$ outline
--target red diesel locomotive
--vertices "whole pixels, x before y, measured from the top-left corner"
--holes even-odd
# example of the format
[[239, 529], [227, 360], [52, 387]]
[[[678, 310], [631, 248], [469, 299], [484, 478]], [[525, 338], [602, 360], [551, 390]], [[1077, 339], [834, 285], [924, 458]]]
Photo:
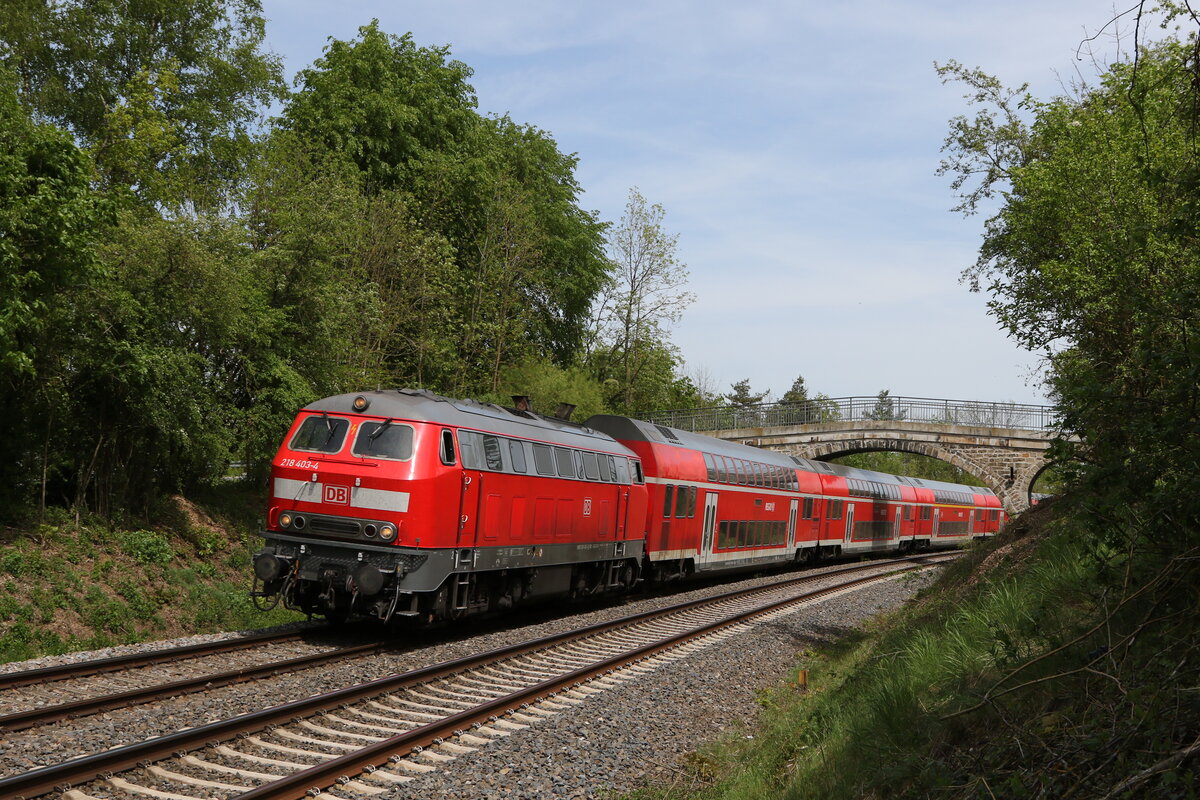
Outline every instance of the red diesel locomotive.
[[264, 547], [254, 559], [256, 597], [281, 597], [289, 607], [335, 619], [350, 616], [447, 620], [554, 595], [582, 596], [627, 591], [643, 578], [669, 579], [694, 573], [749, 568], [840, 554], [937, 546], [995, 532], [1004, 518], [997, 497], [985, 489], [901, 477], [801, 459], [622, 417], [599, 415], [580, 424], [523, 410], [442, 397], [426, 391], [400, 390], [338, 395], [302, 408], [274, 459]]

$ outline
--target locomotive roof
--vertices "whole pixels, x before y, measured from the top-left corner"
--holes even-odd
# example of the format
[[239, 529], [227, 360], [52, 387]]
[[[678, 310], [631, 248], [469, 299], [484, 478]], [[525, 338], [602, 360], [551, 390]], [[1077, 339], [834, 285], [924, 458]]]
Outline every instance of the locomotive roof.
[[[327, 397], [306, 405], [302, 410], [309, 411], [371, 416], [448, 425], [492, 432], [502, 435], [543, 440], [554, 443], [629, 455], [629, 451], [608, 435], [576, 422], [476, 401], [448, 398], [426, 390], [393, 389], [351, 393]], [[362, 412], [354, 410], [353, 401], [360, 396], [369, 400], [369, 406]]]
[[597, 415], [588, 419], [585, 424], [604, 432], [619, 440], [632, 441], [643, 441], [664, 445], [682, 446], [713, 454], [791, 467], [798, 467], [802, 470], [895, 485], [906, 485], [942, 491], [955, 491], [989, 495], [994, 493], [985, 487], [970, 486], [901, 476], [822, 461], [815, 461], [682, 430], [630, 418], [611, 415]]

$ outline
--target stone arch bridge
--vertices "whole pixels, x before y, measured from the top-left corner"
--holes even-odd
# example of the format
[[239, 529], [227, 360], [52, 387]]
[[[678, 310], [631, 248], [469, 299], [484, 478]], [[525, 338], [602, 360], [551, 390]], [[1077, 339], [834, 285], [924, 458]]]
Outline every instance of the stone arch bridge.
[[883, 396], [875, 397], [822, 398], [797, 404], [777, 403], [737, 409], [717, 408], [652, 413], [642, 417], [651, 422], [762, 447], [813, 460], [824, 460], [857, 452], [886, 451], [909, 452], [940, 459], [974, 475], [995, 492], [1011, 515], [1029, 506], [1032, 483], [1047, 463], [1046, 453], [1053, 438], [1054, 407], [1048, 406]]

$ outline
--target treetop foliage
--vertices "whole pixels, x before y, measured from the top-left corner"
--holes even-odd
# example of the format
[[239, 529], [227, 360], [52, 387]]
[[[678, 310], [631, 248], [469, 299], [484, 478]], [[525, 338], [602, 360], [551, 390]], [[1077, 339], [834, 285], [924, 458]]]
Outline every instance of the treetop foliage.
[[[651, 406], [695, 402], [695, 388], [678, 374], [679, 354], [660, 336], [677, 311], [643, 309], [633, 348], [639, 360], [618, 391], [610, 391], [614, 373], [589, 345], [595, 303], [616, 269], [607, 252], [606, 223], [580, 206], [575, 158], [534, 125], [477, 113], [470, 67], [452, 58], [448, 47], [426, 46], [368, 23], [349, 41], [331, 39], [323, 55], [297, 75], [295, 93], [286, 92], [278, 57], [264, 49], [265, 25], [259, 0], [30, 0], [7, 7], [0, 24], [0, 410], [8, 421], [0, 465], [0, 514], [25, 506], [58, 504], [113, 513], [147, 508], [157, 496], [220, 480], [234, 461], [258, 481], [297, 408], [320, 396], [367, 387], [418, 386], [457, 396], [502, 398], [505, 393], [536, 394], [551, 409], [563, 400], [594, 414], [621, 397]], [[663, 252], [676, 288], [683, 279], [670, 252]], [[278, 118], [262, 126], [269, 102], [282, 102]]]

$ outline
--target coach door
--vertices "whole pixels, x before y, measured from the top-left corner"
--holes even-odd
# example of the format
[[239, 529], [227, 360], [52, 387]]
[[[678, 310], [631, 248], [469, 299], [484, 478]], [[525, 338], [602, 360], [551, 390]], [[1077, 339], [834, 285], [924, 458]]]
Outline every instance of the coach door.
[[799, 500], [793, 498], [790, 503], [785, 542], [789, 547], [793, 545], [795, 539], [796, 525], [798, 514]]
[[845, 525], [845, 542], [849, 543], [853, 540], [854, 520], [854, 512], [855, 508], [854, 504], [847, 502], [846, 507], [847, 511]]
[[709, 563], [712, 559], [716, 525], [717, 507], [719, 492], [707, 491], [705, 493], [701, 544], [697, 560], [698, 564]]

